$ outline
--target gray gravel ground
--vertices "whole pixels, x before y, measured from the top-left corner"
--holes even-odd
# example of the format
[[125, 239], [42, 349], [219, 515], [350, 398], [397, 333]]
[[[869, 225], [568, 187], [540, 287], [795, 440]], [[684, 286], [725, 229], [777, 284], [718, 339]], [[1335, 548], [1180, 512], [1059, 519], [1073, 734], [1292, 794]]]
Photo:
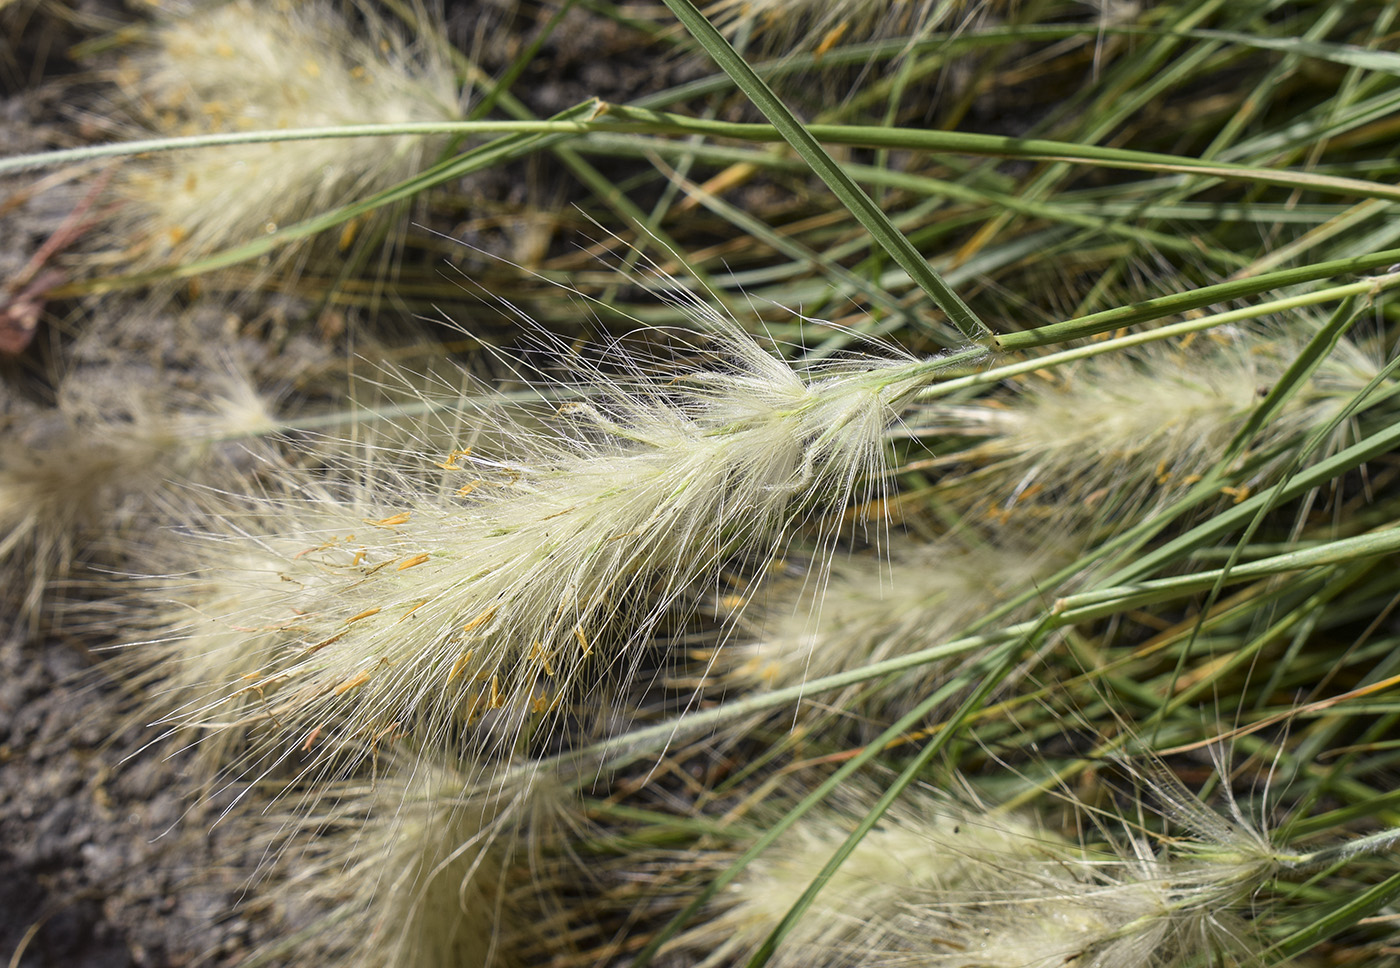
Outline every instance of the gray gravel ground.
[[247, 911], [232, 915], [246, 880], [247, 859], [228, 853], [226, 829], [214, 823], [217, 803], [187, 804], [180, 780], [181, 759], [154, 752], [131, 758], [150, 734], [123, 714], [121, 694], [76, 647], [56, 641], [39, 642], [13, 632], [0, 641], [0, 957], [21, 968], [122, 968], [126, 966], [233, 965], [239, 963], [266, 926], [249, 922]]

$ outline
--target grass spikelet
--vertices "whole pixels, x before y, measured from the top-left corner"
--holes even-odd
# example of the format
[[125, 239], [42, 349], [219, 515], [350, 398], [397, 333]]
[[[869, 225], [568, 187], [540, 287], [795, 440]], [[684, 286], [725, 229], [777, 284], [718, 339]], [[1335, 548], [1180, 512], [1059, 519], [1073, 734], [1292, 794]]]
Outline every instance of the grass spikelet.
[[[972, 502], [990, 513], [1045, 514], [1123, 516], [1194, 483], [1220, 459], [1228, 444], [1303, 347], [1306, 338], [1281, 334], [1221, 333], [1186, 346], [1154, 344], [1130, 355], [1103, 356], [1033, 377], [1012, 398], [944, 409], [934, 420], [954, 434], [987, 437], [985, 441], [948, 459], [982, 465], [959, 489], [975, 495]], [[1255, 440], [1245, 459], [1252, 469], [1234, 490], [1238, 497], [1267, 478], [1282, 449], [1331, 420], [1378, 372], [1379, 366], [1353, 344], [1343, 339], [1311, 378]]]
[[[150, 48], [132, 56], [117, 73], [120, 86], [149, 129], [163, 136], [393, 122], [460, 120], [459, 91], [446, 55], [426, 35], [411, 46], [369, 11], [363, 37], [326, 1], [288, 5], [238, 0], [204, 7], [153, 28]], [[275, 144], [252, 144], [160, 155], [128, 166], [120, 185], [130, 204], [120, 217], [122, 231], [139, 249], [138, 262], [149, 265], [171, 260], [186, 261], [255, 238], [280, 226], [389, 186], [413, 174], [446, 142], [439, 138], [408, 135], [390, 138], [327, 139]]]
[[[495, 447], [457, 446], [430, 461], [439, 484], [423, 486], [420, 467], [375, 472], [386, 487], [368, 489], [352, 503], [332, 497], [314, 507], [287, 502], [279, 514], [310, 519], [295, 529], [304, 547], [268, 574], [256, 606], [236, 616], [237, 627], [281, 630], [281, 643], [266, 659], [262, 716], [281, 750], [303, 747], [313, 732], [328, 750], [351, 747], [388, 729], [461, 750], [460, 728], [480, 725], [478, 741], [506, 748], [562, 703], [587, 702], [597, 714], [604, 679], [625, 677], [671, 602], [740, 551], [772, 554], [787, 528], [807, 514], [843, 507], [859, 487], [871, 494], [881, 486], [885, 430], [915, 392], [937, 376], [943, 361], [856, 357], [799, 373], [733, 326], [713, 336], [696, 368], [652, 369], [628, 357], [586, 372], [570, 401], [534, 424], [502, 415], [487, 439], [512, 443], [509, 457], [491, 455]], [[226, 723], [220, 703], [249, 695], [242, 689], [215, 695], [189, 722]], [[207, 553], [226, 555], [220, 542]]]

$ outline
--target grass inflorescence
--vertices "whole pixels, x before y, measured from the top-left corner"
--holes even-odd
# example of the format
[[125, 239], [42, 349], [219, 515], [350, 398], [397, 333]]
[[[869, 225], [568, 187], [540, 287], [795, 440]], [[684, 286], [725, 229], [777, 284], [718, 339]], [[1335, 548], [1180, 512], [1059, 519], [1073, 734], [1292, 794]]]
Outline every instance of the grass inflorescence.
[[[35, 643], [62, 632], [95, 647], [148, 733], [141, 751], [213, 804], [255, 865], [240, 909], [266, 933], [250, 963], [373, 965], [868, 965], [995, 968], [1393, 963], [1396, 896], [1394, 767], [1397, 521], [1393, 124], [1400, 95], [1389, 5], [872, 3], [565, 4], [548, 10], [436, 11], [418, 3], [233, 3], [162, 10], [135, 30], [99, 25], [73, 55], [89, 59], [101, 131], [159, 139], [11, 158], [3, 172], [73, 163], [60, 177], [29, 174], [19, 207], [75, 181], [106, 185], [59, 281], [7, 293], [3, 321], [53, 300], [46, 336], [5, 371], [0, 550], [8, 603]], [[158, 329], [104, 328], [105, 299], [113, 289], [144, 289], [151, 315], [238, 296], [183, 356]], [[681, 26], [718, 69], [673, 54]], [[111, 385], [83, 375], [105, 350], [118, 362]]]
[[[463, 117], [459, 89], [444, 47], [427, 23], [414, 44], [367, 6], [358, 15], [370, 17], [366, 34], [355, 34], [345, 12], [328, 3], [282, 4], [225, 3], [180, 11], [151, 26], [147, 37], [121, 61], [115, 76], [124, 106], [152, 133], [174, 136], [372, 123], [454, 121]], [[254, 143], [224, 149], [217, 158], [204, 154], [155, 155], [123, 168], [118, 188], [126, 203], [114, 211], [114, 231], [123, 245], [118, 256], [145, 268], [189, 262], [246, 242], [334, 206], [390, 186], [422, 170], [446, 144], [445, 136], [408, 135], [398, 138], [317, 141], [301, 144]], [[361, 227], [357, 222], [340, 233], [336, 247], [347, 250]]]

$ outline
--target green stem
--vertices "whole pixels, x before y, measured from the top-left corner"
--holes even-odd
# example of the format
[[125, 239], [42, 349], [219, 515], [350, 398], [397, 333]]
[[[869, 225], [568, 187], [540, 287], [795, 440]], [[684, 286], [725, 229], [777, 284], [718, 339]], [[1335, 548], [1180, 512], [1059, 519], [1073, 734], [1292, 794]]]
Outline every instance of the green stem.
[[[1385, 288], [1400, 284], [1400, 274], [1367, 280], [1280, 299], [1131, 334], [1111, 340], [1082, 345], [1058, 352], [1035, 357], [982, 372], [940, 382], [919, 392], [916, 398], [923, 400], [946, 395], [976, 386], [996, 384], [1011, 377], [1148, 343], [1177, 337], [1240, 321], [1259, 318], [1276, 313], [1329, 302], [1374, 291], [1379, 283]], [[1111, 325], [1101, 332], [1119, 327]]]
[[[1400, 262], [1400, 249], [1390, 249], [1358, 256], [1277, 271], [1138, 302], [1028, 331], [1006, 334], [997, 338], [1003, 350], [1018, 350], [1089, 337], [1113, 329], [1255, 295], [1261, 292], [1345, 274], [1367, 271]], [[1387, 275], [1361, 282], [1361, 292], [1381, 284], [1390, 285], [1393, 279]]]
[[1065, 597], [1056, 602], [1054, 609], [1064, 623], [1075, 623], [1103, 617], [1147, 604], [1176, 599], [1192, 593], [1211, 589], [1218, 584], [1237, 583], [1305, 569], [1350, 563], [1359, 559], [1400, 551], [1400, 527], [1330, 542], [1303, 550], [1291, 552], [1225, 568], [1107, 588]]
[[1381, 853], [1400, 843], [1400, 828], [1390, 828], [1306, 854], [1296, 855], [1279, 859], [1287, 870], [1308, 870], [1345, 862], [1360, 856]]
[[[597, 102], [587, 120], [475, 121], [372, 124], [225, 133], [129, 141], [0, 158], [0, 174], [106, 158], [180, 149], [301, 140], [412, 135], [585, 135], [598, 132], [705, 135], [766, 144], [784, 140], [776, 125], [708, 120]], [[1211, 175], [1222, 178], [1364, 198], [1380, 198], [1400, 201], [1400, 186], [1359, 179], [1201, 160], [1183, 156], [996, 135], [871, 126], [814, 124], [801, 128], [815, 142], [851, 146], [1082, 163], [1118, 169]]]

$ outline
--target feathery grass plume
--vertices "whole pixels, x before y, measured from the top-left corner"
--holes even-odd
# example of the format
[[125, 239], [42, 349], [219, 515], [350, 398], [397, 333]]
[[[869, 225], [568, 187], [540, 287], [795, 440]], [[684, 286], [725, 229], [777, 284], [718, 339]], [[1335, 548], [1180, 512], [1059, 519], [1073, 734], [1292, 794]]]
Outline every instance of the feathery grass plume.
[[[355, 8], [365, 24], [357, 32], [330, 2], [274, 3], [235, 0], [201, 7], [153, 27], [149, 48], [131, 56], [117, 72], [118, 83], [145, 126], [163, 136], [376, 123], [452, 121], [461, 119], [460, 94], [445, 48], [426, 33], [411, 44], [367, 8]], [[126, 166], [119, 186], [129, 202], [116, 217], [128, 250], [122, 255], [144, 265], [188, 261], [254, 238], [286, 224], [387, 187], [412, 175], [447, 144], [442, 137], [408, 135], [244, 145], [158, 154]], [[342, 249], [351, 238], [342, 233]]]
[[[857, 845], [777, 948], [769, 964], [780, 966], [930, 966], [936, 968], [1053, 968], [1069, 964], [1109, 968], [1142, 968], [1233, 963], [1264, 950], [1259, 894], [1274, 877], [1390, 848], [1400, 832], [1388, 831], [1308, 854], [1283, 849], [1247, 820], [1231, 799], [1228, 816], [1214, 811], [1158, 764], [1147, 770], [1124, 764], [1140, 789], [1123, 804], [1124, 813], [1061, 797], [1084, 831], [1082, 845], [1054, 833], [1032, 820], [934, 797], [905, 795]], [[855, 827], [861, 808], [806, 815], [710, 903], [711, 920], [685, 932], [669, 944], [714, 966], [749, 956], [765, 941]], [[1155, 810], [1161, 820], [1150, 834], [1145, 816]], [[720, 869], [729, 855], [712, 860]]]
[[[1074, 855], [1069, 843], [1018, 817], [984, 817], [931, 793], [908, 796], [888, 812], [880, 826], [869, 832], [832, 877], [768, 963], [776, 968], [859, 964], [860, 945], [920, 893], [971, 892], [1008, 865], [1028, 866]], [[849, 792], [851, 809], [831, 808], [806, 815], [766, 852], [758, 857], [710, 904], [710, 918], [675, 938], [668, 950], [688, 952], [703, 967], [742, 963], [766, 940], [854, 828], [864, 804], [876, 800], [876, 793], [857, 784]]]
[[[783, 688], [929, 647], [955, 634], [1017, 595], [1035, 589], [1037, 581], [1064, 563], [1064, 556], [1043, 545], [1038, 549], [988, 543], [969, 533], [951, 533], [926, 542], [893, 539], [879, 555], [862, 554], [836, 559], [818, 573], [778, 585], [762, 600], [761, 609], [744, 615], [744, 627], [753, 637], [725, 644], [715, 657], [721, 681]], [[895, 682], [883, 684], [870, 693], [869, 686], [854, 688], [843, 694], [822, 697], [821, 709], [870, 712], [873, 703], [887, 711], [906, 706], [909, 697], [928, 695], [929, 684], [947, 671], [940, 665], [902, 672]]]
[[[1002, 518], [1008, 515], [1062, 519], [1065, 514], [1117, 519], [1135, 512], [1194, 482], [1217, 462], [1235, 433], [1305, 345], [1309, 333], [1231, 331], [1176, 345], [1150, 344], [1132, 353], [1100, 356], [1028, 379], [1012, 397], [932, 410], [929, 416], [938, 430], [987, 440], [944, 459], [945, 464], [970, 463], [981, 467], [949, 485], [971, 510]], [[1243, 461], [1254, 468], [1233, 492], [1239, 498], [1268, 478], [1284, 458], [1283, 451], [1333, 419], [1379, 371], [1380, 363], [1345, 338], [1253, 443]]]
[[66, 381], [59, 391], [58, 407], [48, 412], [16, 415], [0, 457], [0, 566], [7, 574], [6, 587], [21, 591], [20, 612], [36, 622], [48, 581], [67, 575], [78, 560], [100, 560], [110, 566], [131, 549], [120, 540], [138, 526], [165, 517], [180, 500], [171, 485], [218, 474], [228, 464], [218, 459], [220, 442], [260, 436], [274, 427], [267, 403], [241, 375], [229, 370], [221, 375], [204, 372], [198, 393], [179, 392], [172, 386], [138, 388], [127, 382], [105, 394], [83, 386], [81, 395]]
[[[410, 461], [396, 484], [394, 468], [373, 471], [383, 486], [367, 486], [352, 502], [339, 495], [318, 502], [283, 502], [278, 514], [306, 521], [277, 540], [282, 548], [294, 534], [303, 545], [249, 593], [253, 605], [231, 617], [231, 627], [274, 631], [275, 646], [260, 651], [259, 671], [233, 690], [218, 689], [176, 721], [183, 725], [227, 723], [227, 705], [256, 694], [268, 742], [282, 751], [364, 752], [371, 738], [407, 732], [426, 745], [484, 753], [488, 742], [504, 750], [541, 721], [558, 722], [575, 701], [590, 705], [593, 720], [605, 709], [603, 684], [626, 675], [670, 604], [738, 552], [771, 553], [801, 517], [843, 507], [858, 488], [873, 496], [882, 486], [884, 433], [914, 393], [935, 379], [946, 360], [855, 356], [794, 370], [734, 324], [712, 323], [712, 332], [695, 339], [706, 356], [669, 367], [650, 367], [620, 351], [606, 354], [607, 367], [574, 358], [578, 386], [560, 388], [574, 397], [534, 425], [499, 412], [485, 448], [466, 441], [430, 461], [437, 484], [420, 481], [426, 462]], [[229, 556], [226, 543], [207, 544], [211, 568]], [[461, 730], [478, 725], [476, 743], [463, 743]]]
[[1145, 770], [1123, 763], [1139, 786], [1130, 808], [1158, 812], [1167, 829], [1154, 837], [1143, 830], [1140, 818], [1089, 813], [1089, 807], [1071, 801], [1104, 842], [1087, 846], [1074, 858], [1039, 859], [1019, 867], [1011, 864], [989, 871], [986, 882], [965, 893], [916, 892], [902, 912], [870, 940], [866, 964], [967, 965], [969, 953], [986, 968], [1044, 968], [1071, 963], [1100, 968], [1150, 968], [1218, 963], [1262, 951], [1257, 922], [1250, 919], [1257, 894], [1274, 875], [1304, 858], [1276, 848], [1264, 831], [1249, 823], [1231, 798], [1229, 816], [1219, 815], [1158, 764]]
[[[451, 499], [456, 487], [444, 491], [444, 476], [435, 461], [459, 443], [480, 444], [480, 432], [460, 409], [477, 405], [446, 372], [399, 374], [391, 381], [357, 380], [353, 398], [343, 410], [309, 418], [311, 427], [350, 426], [350, 438], [301, 430], [283, 441], [285, 447], [259, 449], [249, 473], [190, 494], [195, 506], [142, 547], [149, 577], [139, 584], [145, 639], [129, 633], [118, 661], [124, 678], [141, 692], [144, 721], [170, 726], [165, 738], [193, 748], [195, 774], [202, 778], [260, 772], [269, 766], [247, 742], [249, 729], [267, 695], [263, 683], [265, 668], [285, 642], [285, 623], [267, 620], [296, 615], [295, 604], [289, 604], [288, 564], [320, 548], [328, 535], [341, 536], [365, 525], [367, 516], [383, 517], [373, 499], [386, 488], [417, 491], [426, 498]], [[211, 694], [223, 697], [218, 723], [208, 724], [193, 712], [205, 709]], [[431, 400], [433, 391], [455, 393], [452, 399]]]
[[[274, 813], [263, 821], [274, 825], [267, 849], [274, 855], [257, 903], [273, 902], [294, 932], [262, 954], [275, 963], [373, 968], [442, 968], [523, 964], [516, 951], [523, 946], [532, 891], [529, 855], [563, 817], [564, 788], [555, 778], [537, 774], [489, 795], [474, 792], [469, 777], [441, 767], [394, 762], [375, 782], [352, 781], [315, 789], [314, 799], [288, 818]], [[250, 836], [262, 836], [250, 825]]]
[[[279, 585], [285, 562], [306, 547], [293, 537], [251, 539], [244, 531], [221, 558], [213, 555], [196, 569], [175, 570], [166, 577], [148, 580], [150, 598], [176, 600], [155, 610], [150, 620], [159, 637], [130, 644], [118, 660], [128, 667], [126, 678], [141, 689], [144, 722], [182, 724], [170, 732], [175, 741], [195, 748], [194, 772], [205, 777], [217, 775], [246, 754], [247, 718], [263, 695], [259, 683], [266, 655], [276, 649], [281, 631], [278, 626], [240, 626], [238, 617], [285, 604], [285, 593]], [[201, 708], [211, 690], [229, 696], [223, 707], [223, 720], [213, 727], [189, 728], [190, 708]], [[214, 535], [204, 535], [203, 541], [217, 540]]]

